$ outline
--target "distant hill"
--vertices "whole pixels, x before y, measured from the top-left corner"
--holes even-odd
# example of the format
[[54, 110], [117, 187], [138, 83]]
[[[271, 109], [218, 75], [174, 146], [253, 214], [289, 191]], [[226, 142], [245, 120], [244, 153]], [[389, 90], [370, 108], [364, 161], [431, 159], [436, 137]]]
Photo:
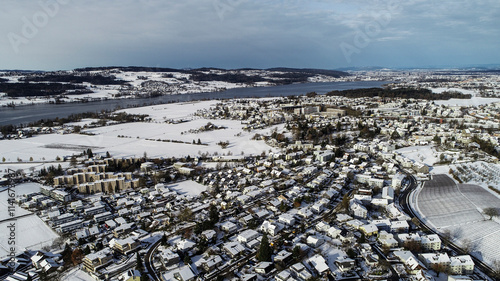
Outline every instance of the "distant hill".
[[[106, 67], [91, 67], [79, 68], [72, 71], [22, 72], [7, 72], [4, 77], [0, 77], [0, 92], [4, 92], [10, 97], [43, 96], [50, 96], [68, 94], [87, 94], [103, 88], [97, 86], [120, 86], [126, 91], [145, 92], [156, 95], [175, 92], [182, 88], [178, 85], [194, 83], [199, 86], [200, 92], [203, 85], [214, 82], [220, 82], [233, 83], [232, 87], [255, 86], [260, 82], [265, 85], [282, 85], [296, 83], [304, 83], [317, 80], [326, 81], [349, 75], [348, 73], [334, 70], [285, 68], [255, 69], [225, 69], [210, 67], [206, 67], [194, 69], [179, 69], [159, 67], [127, 66], [110, 66]], [[161, 78], [152, 79], [147, 73], [164, 73]], [[128, 79], [121, 75], [127, 72], [144, 72], [144, 75], [125, 75]], [[13, 75], [18, 77], [21, 73], [21, 78], [16, 78], [11, 81], [5, 78]], [[223, 87], [211, 86], [214, 91], [220, 91]], [[171, 79], [168, 84], [161, 79]], [[146, 80], [138, 85], [133, 83]], [[190, 75], [175, 75], [177, 74], [188, 74]]]

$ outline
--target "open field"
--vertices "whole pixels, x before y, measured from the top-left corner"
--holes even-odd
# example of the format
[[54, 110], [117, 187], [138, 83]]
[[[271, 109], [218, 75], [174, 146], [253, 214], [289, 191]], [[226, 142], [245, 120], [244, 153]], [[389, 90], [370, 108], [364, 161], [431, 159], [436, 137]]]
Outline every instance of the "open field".
[[432, 145], [428, 145], [424, 146], [413, 146], [402, 148], [395, 151], [399, 153], [412, 160], [417, 162], [421, 162], [427, 165], [431, 166], [435, 163], [439, 161], [437, 153], [435, 151], [434, 147]]
[[201, 192], [205, 191], [207, 187], [194, 181], [188, 180], [187, 181], [177, 182], [179, 183], [171, 184], [167, 185], [166, 187], [176, 192], [180, 195], [193, 196], [197, 196], [201, 194]]
[[[9, 253], [9, 249], [12, 245], [7, 244], [10, 233], [8, 226], [11, 222], [15, 222], [16, 227], [14, 232], [16, 245], [15, 243], [16, 252], [20, 253], [27, 249], [41, 249], [42, 247], [51, 245], [54, 239], [60, 237], [38, 217], [35, 214], [22, 217], [18, 217], [31, 213], [16, 205], [15, 210], [15, 216], [16, 220], [6, 221], [0, 222], [0, 229], [3, 229], [0, 233], [0, 258], [6, 257]], [[40, 191], [40, 186], [36, 183], [26, 183], [14, 187], [16, 196]], [[0, 192], [0, 220], [10, 218], [7, 208], [8, 191]]]
[[[123, 110], [129, 113], [149, 113], [154, 121], [119, 124], [90, 129], [82, 130], [85, 134], [58, 134], [38, 135], [31, 138], [15, 140], [0, 140], [0, 157], [5, 157], [7, 162], [21, 161], [28, 164], [31, 157], [35, 161], [53, 161], [57, 157], [76, 155], [90, 147], [94, 153], [104, 153], [108, 152], [115, 157], [130, 156], [142, 157], [145, 152], [150, 157], [181, 157], [189, 155], [193, 157], [203, 153], [223, 155], [223, 154], [242, 155], [255, 155], [260, 154], [264, 151], [275, 150], [260, 140], [251, 140], [256, 133], [265, 134], [276, 126], [267, 129], [250, 131], [243, 131], [244, 126], [240, 121], [230, 120], [213, 120], [194, 117], [192, 113], [204, 108], [210, 107], [214, 101], [189, 103], [161, 105], [157, 106]], [[190, 134], [189, 130], [197, 130], [209, 122], [226, 128], [218, 130]], [[216, 143], [229, 141], [228, 147], [223, 149]], [[185, 121], [180, 123], [166, 123], [165, 120]], [[193, 140], [198, 143], [198, 138], [203, 145], [193, 144]], [[282, 130], [283, 125], [279, 125], [277, 129]]]

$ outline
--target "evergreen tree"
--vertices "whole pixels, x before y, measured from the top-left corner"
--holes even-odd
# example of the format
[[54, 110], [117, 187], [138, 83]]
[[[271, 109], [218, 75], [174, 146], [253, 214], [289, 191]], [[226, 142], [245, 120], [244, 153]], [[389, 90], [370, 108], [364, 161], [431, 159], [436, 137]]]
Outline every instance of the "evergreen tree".
[[211, 205], [209, 209], [209, 220], [212, 225], [215, 225], [218, 221], [219, 223], [219, 212], [216, 206], [212, 205]]
[[302, 258], [302, 251], [300, 247], [299, 246], [295, 246], [292, 251], [292, 256], [294, 261], [296, 262], [300, 262]]
[[71, 259], [72, 251], [71, 247], [67, 244], [65, 244], [65, 247], [62, 253], [61, 252], [62, 258], [65, 264], [67, 264], [71, 263]]
[[164, 233], [162, 238], [161, 245], [166, 246], [168, 241], [167, 242], [167, 237], [165, 233]]
[[87, 149], [87, 154], [88, 158], [93, 158], [93, 153], [91, 149], [89, 149], [91, 148]]
[[136, 255], [136, 270], [140, 271], [141, 272], [143, 271], [144, 267], [142, 260], [139, 254], [139, 252], [137, 252]]
[[263, 238], [262, 236], [260, 247], [257, 253], [256, 257], [258, 261], [264, 261], [271, 262], [272, 253], [272, 249], [270, 246], [267, 235], [268, 234], [264, 233]]

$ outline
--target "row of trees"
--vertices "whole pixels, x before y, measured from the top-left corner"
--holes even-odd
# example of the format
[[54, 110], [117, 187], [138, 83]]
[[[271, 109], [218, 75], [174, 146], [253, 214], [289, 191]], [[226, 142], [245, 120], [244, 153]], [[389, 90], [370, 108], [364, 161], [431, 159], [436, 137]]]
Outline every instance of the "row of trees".
[[4, 92], [10, 97], [42, 96], [57, 95], [63, 94], [70, 90], [75, 94], [84, 94], [93, 92], [81, 85], [70, 84], [56, 83], [0, 83], [0, 92]]
[[384, 88], [368, 88], [366, 89], [354, 89], [339, 91], [337, 90], [329, 92], [325, 95], [330, 96], [342, 96], [350, 98], [375, 97], [386, 98], [422, 99], [429, 100], [448, 100], [453, 98], [460, 99], [470, 99], [472, 96], [469, 94], [463, 94], [459, 92], [445, 92], [438, 94], [433, 93], [431, 90], [419, 88], [398, 88], [394, 89]]
[[52, 73], [44, 75], [35, 75], [27, 76], [19, 80], [29, 82], [54, 82], [75, 83], [80, 84], [86, 82], [95, 85], [121, 85], [127, 83], [127, 81], [121, 80], [116, 79], [116, 77], [111, 75], [106, 76], [99, 74], [94, 74], [90, 75], [89, 73], [74, 75], [76, 74], [59, 74]]

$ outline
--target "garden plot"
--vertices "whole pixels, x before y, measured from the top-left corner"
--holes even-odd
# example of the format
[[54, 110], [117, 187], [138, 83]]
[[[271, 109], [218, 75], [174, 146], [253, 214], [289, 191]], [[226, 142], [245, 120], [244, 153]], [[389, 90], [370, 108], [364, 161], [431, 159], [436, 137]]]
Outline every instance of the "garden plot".
[[460, 226], [453, 226], [448, 228], [456, 240], [457, 244], [461, 244], [466, 239], [471, 242], [473, 255], [478, 258], [490, 264], [495, 260], [497, 260], [500, 256], [500, 226], [497, 222], [487, 220]]
[[484, 186], [490, 186], [500, 192], [500, 165], [496, 164], [488, 163], [481, 161], [479, 162], [469, 163], [465, 163], [458, 165], [454, 165], [450, 166], [454, 174], [463, 182], [477, 184]]
[[498, 198], [489, 192], [484, 188], [480, 186], [476, 185], [468, 184], [459, 184], [458, 187], [461, 193], [472, 202], [478, 210], [482, 210], [486, 208], [493, 207], [500, 208], [500, 202]]
[[431, 181], [426, 182], [418, 197], [417, 202], [418, 210], [423, 220], [430, 222], [431, 225], [439, 231], [449, 230], [456, 242], [460, 245], [466, 238], [473, 243], [473, 255], [489, 263], [500, 256], [500, 224], [496, 221], [486, 220], [482, 213], [483, 208], [493, 207], [500, 208], [500, 199], [493, 195], [484, 188], [480, 186], [468, 184], [463, 184], [457, 185], [452, 179], [445, 175], [435, 175]]

